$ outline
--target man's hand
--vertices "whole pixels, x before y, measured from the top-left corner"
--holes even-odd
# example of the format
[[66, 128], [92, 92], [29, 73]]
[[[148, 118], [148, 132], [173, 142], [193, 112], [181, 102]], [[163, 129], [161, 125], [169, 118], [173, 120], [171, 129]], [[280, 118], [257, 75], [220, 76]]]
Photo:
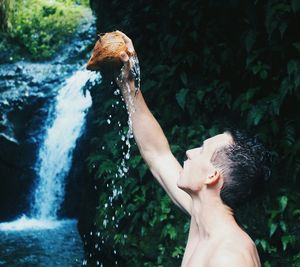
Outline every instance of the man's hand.
[[123, 33], [119, 31], [116, 31], [120, 34], [121, 34], [124, 41], [127, 47], [128, 54], [124, 51], [120, 53], [120, 58], [124, 65], [121, 69], [121, 73], [117, 76], [116, 81], [119, 87], [123, 90], [127, 90], [134, 91], [135, 96], [140, 88], [140, 70], [138, 58], [135, 52], [133, 44], [130, 38]]

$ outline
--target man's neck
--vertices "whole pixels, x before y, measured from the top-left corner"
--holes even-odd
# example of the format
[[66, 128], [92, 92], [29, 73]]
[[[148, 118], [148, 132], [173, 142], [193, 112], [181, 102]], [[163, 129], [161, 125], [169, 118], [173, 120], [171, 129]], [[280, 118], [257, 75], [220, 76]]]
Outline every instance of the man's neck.
[[211, 192], [207, 191], [205, 192], [201, 192], [196, 195], [192, 195], [192, 214], [197, 224], [199, 232], [200, 241], [220, 237], [226, 234], [235, 229], [239, 228], [234, 218], [232, 210], [230, 208], [223, 204], [221, 199], [217, 196]]

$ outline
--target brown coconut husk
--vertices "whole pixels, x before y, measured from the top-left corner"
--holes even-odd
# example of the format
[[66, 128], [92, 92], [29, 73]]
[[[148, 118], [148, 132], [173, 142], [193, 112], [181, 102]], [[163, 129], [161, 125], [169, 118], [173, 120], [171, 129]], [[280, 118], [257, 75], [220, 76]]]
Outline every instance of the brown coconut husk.
[[111, 32], [99, 35], [99, 39], [96, 43], [92, 55], [87, 64], [87, 69], [93, 71], [109, 71], [109, 70], [113, 71], [117, 69], [120, 69], [123, 64], [120, 58], [120, 52], [124, 51], [131, 55], [128, 51], [127, 47], [123, 39], [121, 34], [116, 31]]

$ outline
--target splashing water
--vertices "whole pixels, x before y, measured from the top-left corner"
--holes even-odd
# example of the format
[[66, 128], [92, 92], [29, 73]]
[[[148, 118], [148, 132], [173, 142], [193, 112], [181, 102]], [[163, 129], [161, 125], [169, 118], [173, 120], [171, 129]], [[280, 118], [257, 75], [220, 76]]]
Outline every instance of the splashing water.
[[[126, 177], [129, 171], [128, 160], [130, 159], [131, 145], [130, 141], [133, 137], [132, 115], [135, 111], [134, 103], [134, 99], [130, 92], [130, 88], [128, 84], [125, 83], [125, 89], [128, 93], [126, 101], [124, 99], [121, 95], [121, 92], [119, 88], [114, 89], [114, 95], [122, 100], [126, 105], [126, 107], [122, 105], [122, 108], [126, 108], [128, 116], [127, 125], [129, 130], [124, 130], [124, 128], [120, 121], [117, 121], [118, 131], [120, 138], [123, 143], [121, 147], [122, 151], [122, 155], [121, 162], [117, 169], [117, 172], [113, 175], [117, 179]], [[115, 229], [119, 228], [119, 219], [120, 215], [117, 214], [117, 210], [114, 211], [114, 215], [110, 215], [109, 208], [113, 208], [114, 199], [116, 201], [121, 194], [122, 196], [123, 190], [122, 183], [119, 183], [114, 180], [111, 180], [110, 184], [106, 183], [106, 187], [111, 189], [111, 193], [108, 197], [107, 201], [104, 205], [103, 208], [107, 210], [107, 213], [105, 213], [102, 223], [103, 227], [106, 228], [112, 225]], [[137, 57], [130, 57], [130, 63], [134, 68], [135, 74], [133, 75], [135, 84], [135, 94], [137, 94], [140, 87], [140, 70]], [[94, 244], [95, 250], [100, 251], [102, 247], [106, 240], [103, 235], [100, 234], [100, 232], [96, 232], [96, 238], [98, 242]], [[112, 115], [109, 115], [106, 120], [107, 124], [113, 126], [114, 125]], [[111, 106], [112, 108], [116, 108], [120, 107], [120, 101], [118, 98]], [[92, 252], [82, 263], [83, 266], [87, 266], [89, 259], [93, 257]], [[96, 261], [96, 266], [102, 266], [101, 261]], [[124, 215], [131, 216], [130, 212], [126, 213], [124, 209]], [[118, 253], [116, 249], [112, 250], [115, 256]], [[118, 261], [114, 261], [114, 266], [118, 265]], [[124, 239], [127, 239], [127, 235], [123, 234]], [[102, 150], [106, 150], [104, 146], [102, 146]], [[97, 190], [97, 186], [94, 186], [95, 190]], [[90, 232], [90, 235], [93, 235], [93, 232]], [[115, 83], [111, 82], [111, 86]], [[121, 82], [123, 80], [118, 80]], [[121, 203], [121, 208], [123, 206]], [[87, 245], [87, 242], [84, 243]]]
[[[123, 127], [120, 121], [117, 121], [117, 124], [120, 129], [118, 133], [119, 133], [122, 142], [125, 142], [121, 147], [123, 154], [120, 165], [118, 168], [117, 173], [114, 174], [116, 179], [125, 177], [129, 171], [128, 160], [130, 159], [131, 145], [130, 141], [133, 137], [133, 133], [132, 114], [135, 112], [134, 101], [133, 97], [131, 93], [129, 85], [125, 84], [128, 95], [127, 101], [121, 96], [122, 101], [125, 102], [128, 116], [127, 125], [129, 129], [124, 131]], [[113, 207], [113, 201], [117, 199], [123, 192], [123, 188], [121, 183], [116, 183], [113, 179], [111, 182], [111, 194], [108, 198], [107, 204], [106, 202], [103, 208], [107, 209], [108, 206]], [[105, 229], [110, 222], [116, 229], [119, 227], [119, 217], [115, 210], [115, 217], [113, 214], [110, 219], [107, 213], [105, 216], [102, 223]], [[135, 68], [138, 73], [138, 79], [135, 79], [135, 93], [137, 93], [140, 87], [139, 71], [139, 67], [138, 63], [137, 58], [129, 58], [132, 60], [131, 65], [135, 64], [137, 66]], [[119, 88], [114, 91], [114, 96], [119, 96], [121, 93]], [[117, 108], [119, 104], [119, 99], [113, 105], [112, 103], [112, 108]], [[111, 114], [106, 122], [109, 124], [111, 123]], [[101, 243], [100, 245], [96, 243], [97, 248], [100, 252], [101, 247]], [[106, 241], [101, 236], [102, 244]], [[124, 209], [124, 215], [130, 216], [130, 213], [126, 215], [126, 211]], [[113, 250], [114, 254], [117, 255], [117, 250]], [[124, 234], [124, 239], [128, 238], [126, 234]], [[118, 265], [118, 261], [115, 261], [115, 265]], [[106, 187], [109, 187], [108, 183]]]
[[92, 102], [91, 97], [88, 93], [85, 97], [82, 94], [82, 89], [88, 81], [95, 82], [97, 77], [96, 74], [85, 70], [79, 70], [66, 81], [66, 85], [60, 89], [59, 94], [57, 95], [54, 115], [48, 128], [43, 143], [40, 148], [38, 156], [38, 161], [36, 166], [38, 178], [38, 184], [34, 196], [34, 200], [32, 208], [32, 217], [39, 219], [44, 219], [53, 220], [57, 219], [57, 213], [64, 198], [64, 189], [65, 183], [64, 179], [68, 173], [71, 165], [72, 157], [72, 153], [76, 145], [76, 141], [81, 134], [87, 109], [91, 106]]
[[[127, 133], [126, 134], [121, 136], [121, 140], [124, 141], [127, 148], [127, 152], [123, 152], [123, 157], [121, 162], [121, 166], [118, 169], [118, 176], [123, 177], [129, 170], [128, 166], [126, 164], [126, 160], [130, 160], [130, 150], [131, 148], [130, 139], [133, 138], [132, 113], [136, 112], [135, 111], [134, 103], [130, 87], [128, 83], [124, 83], [125, 86], [128, 94], [128, 96], [126, 104], [128, 116], [128, 122], [127, 120], [128, 126], [129, 128]], [[131, 73], [134, 79], [135, 90], [135, 94], [137, 94], [140, 89], [140, 70], [138, 58], [137, 56], [129, 57], [129, 61], [131, 66]], [[121, 94], [118, 88], [115, 92], [115, 95]], [[125, 71], [122, 68], [121, 72]], [[124, 101], [123, 97], [122, 100]], [[131, 112], [128, 111], [130, 110]]]

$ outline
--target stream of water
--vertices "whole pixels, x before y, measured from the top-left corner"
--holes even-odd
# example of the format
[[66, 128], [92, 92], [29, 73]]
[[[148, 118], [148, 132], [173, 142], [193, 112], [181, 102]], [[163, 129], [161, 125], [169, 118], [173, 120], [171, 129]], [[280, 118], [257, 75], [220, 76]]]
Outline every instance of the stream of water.
[[46, 120], [47, 124], [44, 138], [39, 150], [38, 159], [36, 166], [38, 180], [37, 181], [30, 213], [22, 216], [14, 222], [0, 223], [0, 266], [81, 266], [83, 258], [83, 246], [77, 230], [77, 220], [61, 220], [57, 214], [64, 199], [65, 178], [70, 170], [72, 159], [72, 153], [76, 145], [76, 141], [80, 136], [85, 124], [85, 116], [92, 103], [91, 98], [88, 91], [84, 97], [82, 90], [88, 81], [94, 83], [97, 78], [97, 74], [84, 70], [79, 70], [66, 80], [65, 85], [60, 89], [53, 106], [54, 112], [49, 113], [50, 117]]

